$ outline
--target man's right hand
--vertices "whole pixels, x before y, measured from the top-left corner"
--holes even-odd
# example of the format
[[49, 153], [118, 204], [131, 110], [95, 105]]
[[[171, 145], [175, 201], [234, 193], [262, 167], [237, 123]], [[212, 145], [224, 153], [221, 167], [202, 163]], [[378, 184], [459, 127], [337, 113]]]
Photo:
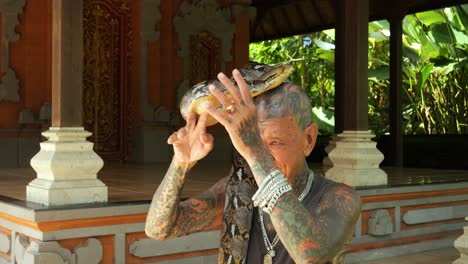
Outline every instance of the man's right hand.
[[174, 153], [174, 161], [180, 164], [184, 164], [190, 167], [194, 166], [197, 161], [205, 157], [212, 149], [214, 140], [212, 135], [206, 132], [206, 123], [208, 114], [204, 113], [200, 116], [197, 123], [197, 116], [194, 112], [187, 113], [187, 121], [186, 125], [174, 133], [168, 138], [167, 143], [173, 145]]

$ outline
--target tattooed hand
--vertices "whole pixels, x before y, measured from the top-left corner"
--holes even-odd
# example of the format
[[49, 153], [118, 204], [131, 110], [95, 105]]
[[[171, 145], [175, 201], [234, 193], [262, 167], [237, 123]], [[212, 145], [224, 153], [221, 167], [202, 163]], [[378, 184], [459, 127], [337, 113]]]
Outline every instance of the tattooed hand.
[[181, 164], [185, 164], [191, 167], [199, 160], [205, 157], [213, 148], [213, 135], [206, 133], [206, 127], [207, 113], [203, 113], [196, 124], [196, 113], [190, 112], [187, 117], [187, 122], [186, 126], [173, 133], [167, 140], [168, 144], [172, 144], [174, 149], [174, 162]]
[[[220, 111], [209, 104], [205, 106], [208, 113], [213, 116], [216, 120], [224, 126], [228, 133], [234, 146], [237, 150], [247, 161], [251, 165], [259, 161], [259, 159], [271, 161], [271, 157], [262, 140], [258, 126], [257, 111], [248, 85], [244, 80], [240, 73], [237, 69], [233, 71], [233, 76], [239, 87], [238, 89], [231, 80], [222, 73], [218, 74], [218, 78], [227, 89], [231, 95], [230, 99], [216, 87], [213, 85], [208, 86], [210, 91], [222, 104], [226, 110]], [[268, 170], [273, 169], [273, 162], [268, 162], [270, 166], [264, 166]], [[226, 111], [232, 106], [234, 107], [234, 111]]]

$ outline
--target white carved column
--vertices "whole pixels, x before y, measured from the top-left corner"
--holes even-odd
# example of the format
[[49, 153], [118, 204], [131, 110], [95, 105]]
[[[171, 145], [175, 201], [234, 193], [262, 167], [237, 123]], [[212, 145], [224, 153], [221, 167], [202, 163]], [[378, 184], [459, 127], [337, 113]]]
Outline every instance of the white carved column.
[[[387, 183], [387, 175], [378, 167], [384, 156], [376, 147], [376, 143], [370, 139], [375, 136], [368, 131], [368, 80], [367, 76], [368, 60], [368, 36], [369, 0], [347, 0], [345, 1], [338, 1], [340, 5], [336, 10], [337, 21], [336, 26], [335, 73], [336, 78], [335, 87], [335, 131], [340, 134], [334, 136], [328, 147], [328, 159], [324, 159], [324, 167], [326, 177], [352, 186], [360, 186], [381, 185]], [[331, 164], [332, 167], [326, 170]]]
[[[460, 252], [460, 258], [459, 258], [452, 263], [455, 264], [468, 264], [468, 226], [464, 226], [464, 234], [455, 241], [454, 244], [455, 248]], [[468, 221], [468, 217], [464, 218]]]
[[103, 167], [103, 161], [93, 150], [93, 143], [85, 141], [91, 134], [82, 128], [82, 66], [83, 34], [82, 30], [83, 12], [83, 0], [52, 0], [52, 127], [42, 134], [49, 140], [41, 143], [41, 150], [31, 159], [31, 165], [37, 173], [37, 178], [27, 185], [27, 200], [47, 205], [57, 205], [102, 202], [107, 201], [107, 188], [97, 177], [97, 172]]
[[336, 141], [340, 140], [338, 136], [334, 134], [334, 135], [331, 136], [329, 140], [329, 144], [324, 149], [327, 154], [327, 156], [324, 158], [322, 163], [324, 172], [328, 171], [332, 166], [333, 168], [333, 164], [328, 155], [332, 152], [331, 151], [336, 147]]
[[40, 143], [41, 149], [31, 160], [31, 165], [37, 174], [37, 178], [30, 182], [27, 188], [27, 200], [38, 203], [49, 205], [77, 204], [82, 203], [103, 202], [107, 201], [107, 188], [101, 181], [97, 179], [97, 172], [103, 167], [103, 161], [93, 150], [93, 143], [86, 141], [86, 137], [92, 135], [81, 127], [52, 127], [47, 131], [41, 134], [49, 140]]
[[325, 172], [326, 177], [338, 182], [341, 182], [351, 186], [364, 186], [381, 185], [387, 183], [387, 176], [385, 172], [379, 168], [379, 164], [383, 160], [384, 156], [376, 147], [376, 143], [370, 139], [375, 136], [367, 131], [345, 131], [337, 136], [338, 140], [335, 141], [335, 148], [330, 152], [328, 156], [334, 166]]

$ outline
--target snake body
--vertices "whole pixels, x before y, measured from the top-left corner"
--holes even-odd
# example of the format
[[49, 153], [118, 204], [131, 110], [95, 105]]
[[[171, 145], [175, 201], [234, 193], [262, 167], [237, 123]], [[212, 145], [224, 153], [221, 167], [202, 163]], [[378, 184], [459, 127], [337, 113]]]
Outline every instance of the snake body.
[[[218, 263], [239, 264], [245, 263], [245, 259], [247, 253], [253, 208], [251, 197], [257, 188], [255, 181], [246, 161], [239, 155], [234, 160], [232, 174], [228, 182], [225, 209], [224, 207], [223, 227], [221, 233], [220, 249], [218, 257]], [[273, 66], [255, 63], [250, 63], [238, 69], [246, 82], [249, 86], [252, 96], [256, 96], [278, 86], [286, 80], [293, 71], [293, 67], [289, 64], [280, 64]], [[180, 111], [185, 120], [189, 112], [194, 112], [199, 115], [205, 112], [204, 104], [209, 103], [216, 109], [223, 110], [223, 106], [217, 99], [208, 89], [209, 85], [213, 84], [217, 87], [229, 98], [231, 97], [226, 87], [220, 82], [216, 80], [208, 80], [197, 84], [192, 87], [183, 95], [180, 105]], [[212, 117], [208, 115], [207, 122], [207, 126], [216, 124], [218, 122]]]
[[[289, 64], [280, 64], [273, 66], [251, 62], [240, 68], [239, 70], [244, 79], [249, 86], [252, 96], [256, 96], [262, 93], [278, 86], [289, 77], [293, 70], [293, 67]], [[200, 115], [205, 111], [204, 107], [204, 103], [211, 103], [214, 108], [222, 109], [222, 105], [208, 89], [209, 84], [213, 84], [229, 97], [231, 97], [227, 89], [218, 80], [206, 80], [195, 85], [185, 92], [181, 100], [180, 109], [182, 115], [186, 120], [187, 112], [194, 112]], [[209, 115], [207, 122], [207, 126], [213, 125], [217, 123], [217, 121]]]

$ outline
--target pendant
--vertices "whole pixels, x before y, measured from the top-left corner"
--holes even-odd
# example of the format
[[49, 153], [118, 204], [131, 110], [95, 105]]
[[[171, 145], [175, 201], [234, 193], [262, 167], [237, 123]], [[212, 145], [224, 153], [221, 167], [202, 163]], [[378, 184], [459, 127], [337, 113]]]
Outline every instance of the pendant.
[[268, 252], [264, 257], [264, 259], [263, 263], [266, 264], [272, 264], [273, 262], [272, 263], [272, 258], [270, 254], [269, 256]]
[[270, 250], [264, 257], [264, 259], [263, 263], [266, 264], [272, 264], [273, 262], [273, 257], [275, 256], [275, 252], [274, 250]]

